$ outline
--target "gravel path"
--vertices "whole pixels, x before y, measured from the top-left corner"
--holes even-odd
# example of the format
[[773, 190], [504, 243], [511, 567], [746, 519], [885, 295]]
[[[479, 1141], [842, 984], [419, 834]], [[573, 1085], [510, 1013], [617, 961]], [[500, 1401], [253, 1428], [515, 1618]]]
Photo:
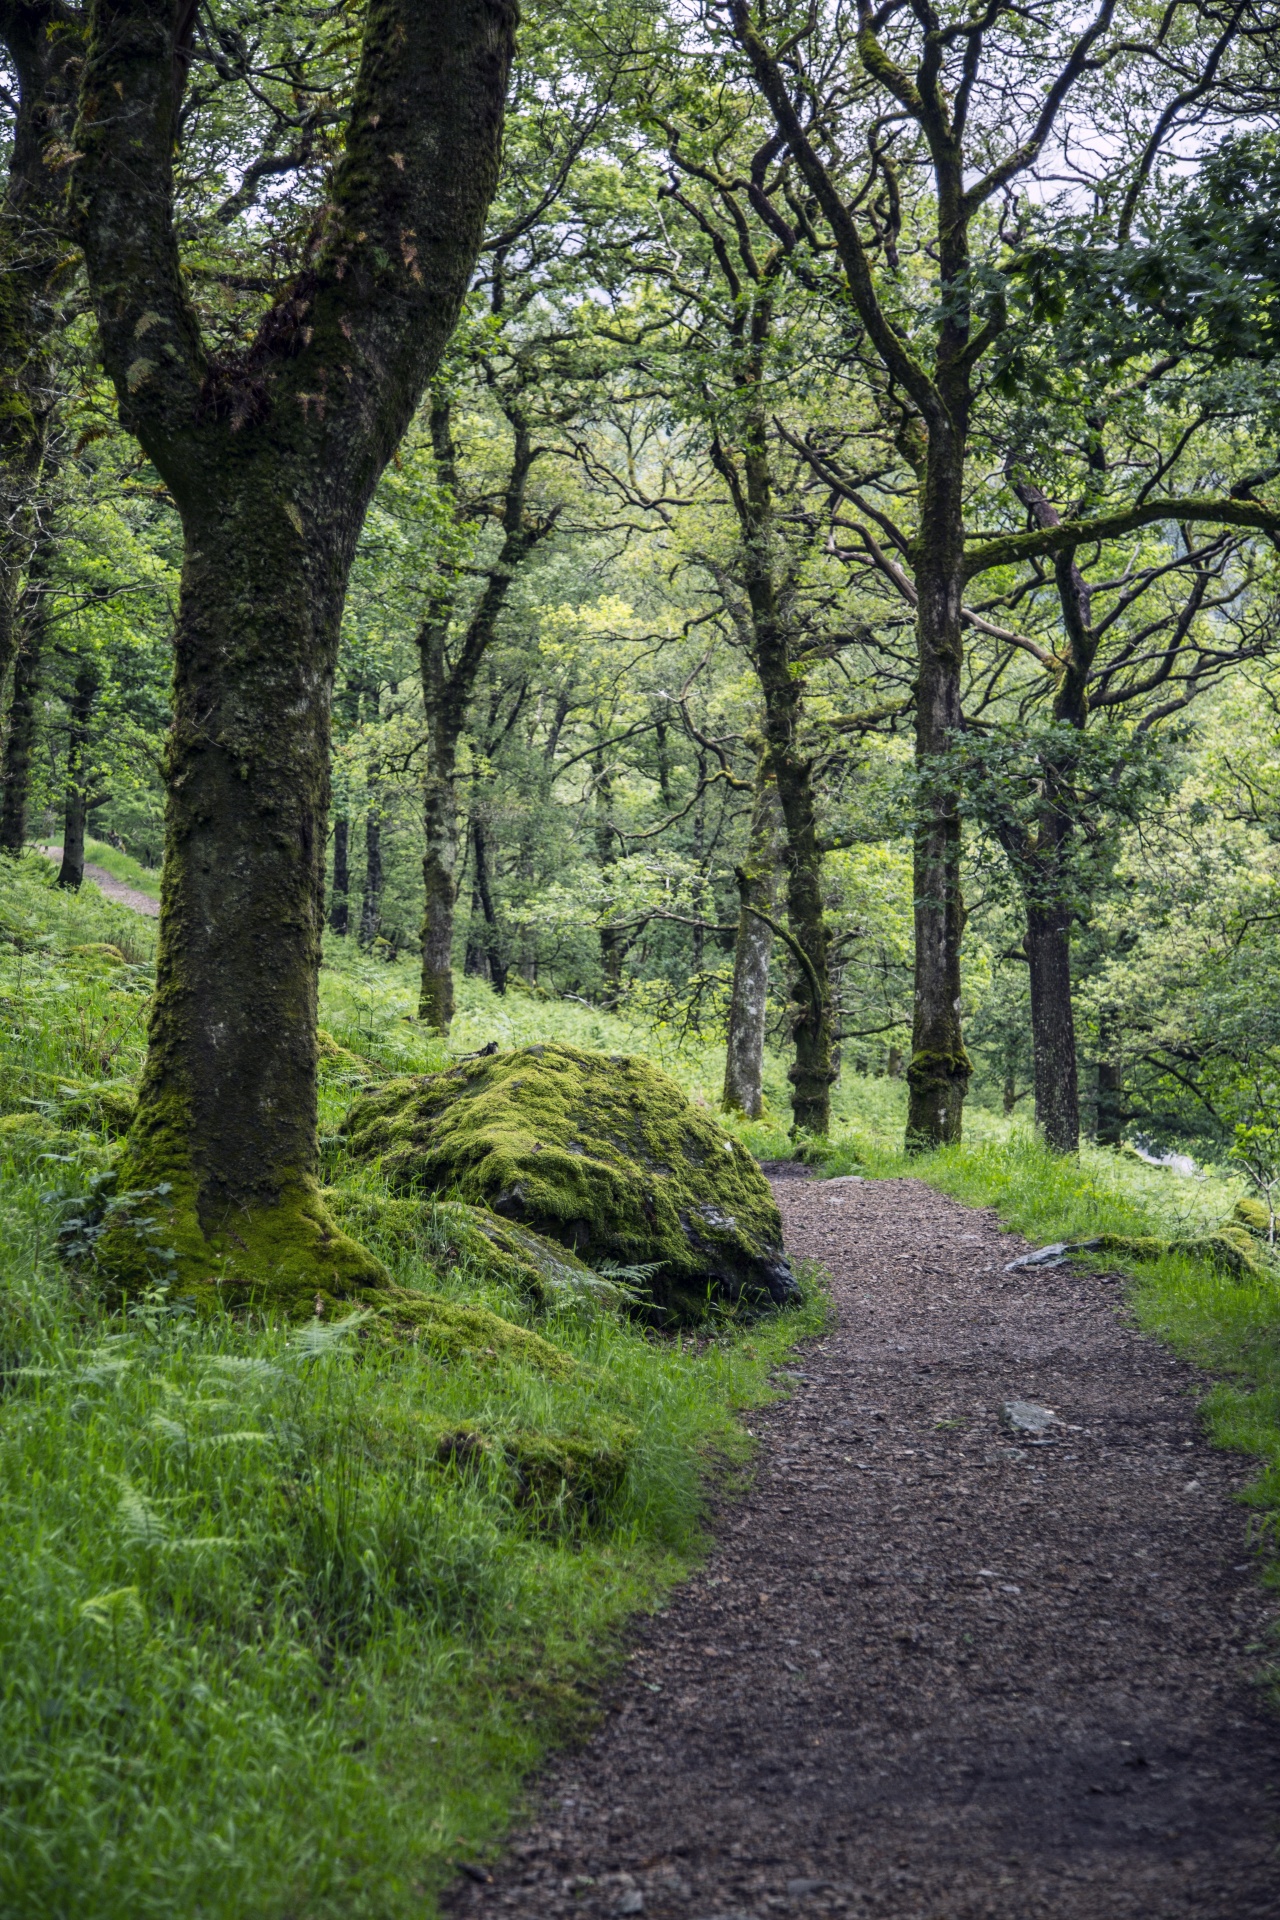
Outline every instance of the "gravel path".
[[[1209, 1450], [1196, 1423], [1194, 1374], [1128, 1323], [1116, 1281], [1059, 1270], [1003, 1271], [1025, 1244], [917, 1182], [820, 1182], [774, 1170], [792, 1252], [824, 1260], [833, 1275], [838, 1324], [795, 1363], [793, 1396], [755, 1419], [765, 1443], [754, 1492], [722, 1515], [718, 1548], [704, 1570], [643, 1628], [602, 1730], [543, 1779], [539, 1815], [485, 1882], [462, 1881], [446, 1901], [451, 1914], [537, 1920], [643, 1914], [654, 1920], [764, 1920], [773, 1915], [869, 1914], [907, 1920], [1275, 1920], [1280, 1916], [1280, 1728], [1255, 1683], [1269, 1609], [1250, 1576], [1244, 1513], [1230, 1496], [1249, 1476], [1248, 1462]], [[1048, 1403], [1070, 1424], [1050, 1445], [1014, 1446], [999, 1425], [999, 1407], [1014, 1396]]]
[[[159, 916], [159, 900], [118, 880], [105, 869], [95, 864], [86, 862], [83, 869], [84, 878], [93, 882], [109, 900], [151, 917]], [[62, 847], [48, 846], [38, 850], [50, 859], [60, 863], [62, 856]]]

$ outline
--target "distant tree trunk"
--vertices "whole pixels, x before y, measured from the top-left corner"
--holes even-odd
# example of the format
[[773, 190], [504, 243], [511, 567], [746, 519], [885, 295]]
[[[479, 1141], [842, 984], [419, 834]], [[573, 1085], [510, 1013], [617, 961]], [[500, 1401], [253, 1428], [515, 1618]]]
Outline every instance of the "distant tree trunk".
[[[182, 517], [184, 561], [178, 614], [157, 978], [137, 1117], [126, 1150], [121, 1183], [171, 1189], [160, 1215], [178, 1283], [216, 1302], [244, 1287], [293, 1314], [387, 1280], [383, 1267], [337, 1229], [317, 1187], [316, 1021], [332, 692], [345, 590], [370, 497], [444, 352], [469, 283], [496, 179], [516, 9], [505, 0], [372, 0], [360, 10], [361, 53], [346, 126], [314, 241], [243, 355], [212, 350], [187, 295], [174, 216], [174, 161], [198, 8], [171, 0], [102, 0], [77, 44], [83, 75], [70, 194], [98, 323], [97, 339], [125, 423], [154, 462]], [[120, 1284], [139, 1285], [150, 1270], [148, 1250], [120, 1223], [98, 1247]]]
[[85, 659], [77, 667], [69, 713], [69, 730], [66, 766], [62, 861], [57, 883], [59, 887], [78, 890], [83, 883], [87, 808], [86, 753], [90, 739], [91, 723], [100, 685], [100, 674], [95, 660]]
[[[612, 777], [602, 750], [598, 749], [593, 758], [594, 790], [593, 825], [597, 863], [603, 882], [617, 862], [617, 846], [611, 815], [613, 792]], [[626, 949], [625, 935], [607, 921], [600, 926], [599, 941], [603, 983], [602, 1004], [608, 1011], [616, 1008], [620, 997]]]
[[742, 458], [745, 486], [721, 448], [712, 454], [734, 497], [744, 535], [744, 580], [751, 612], [753, 659], [763, 698], [768, 767], [774, 781], [787, 842], [785, 856], [787, 917], [798, 954], [793, 975], [791, 1021], [795, 1060], [789, 1071], [794, 1129], [825, 1135], [830, 1126], [830, 1090], [834, 1077], [829, 960], [811, 760], [802, 753], [798, 742], [804, 684], [793, 669], [789, 631], [776, 571], [767, 420], [758, 414], [745, 432]]
[[47, 632], [48, 585], [37, 563], [48, 548], [38, 545], [20, 608], [21, 638], [14, 668], [8, 728], [5, 744], [0, 803], [0, 850], [15, 857], [22, 853], [27, 834], [27, 814], [40, 685]]
[[1026, 950], [1029, 963], [1036, 1120], [1047, 1145], [1057, 1152], [1076, 1153], [1079, 1147], [1079, 1105], [1070, 959], [1070, 911], [1060, 903], [1043, 909], [1029, 908], [1027, 918]]
[[1097, 1068], [1096, 1140], [1099, 1146], [1117, 1147], [1121, 1144], [1124, 1126], [1128, 1117], [1125, 1108], [1123, 1086], [1123, 1070], [1115, 1052], [1113, 1021], [1105, 1008], [1099, 1020], [1099, 1055]]
[[725, 1079], [722, 1104], [726, 1111], [740, 1111], [751, 1119], [759, 1118], [763, 1103], [763, 1064], [769, 971], [773, 942], [772, 928], [754, 909], [774, 918], [779, 836], [776, 798], [763, 758], [757, 772], [747, 853], [737, 875], [741, 903], [727, 1034]]
[[[423, 1023], [446, 1035], [453, 1016], [452, 956], [457, 885], [458, 832], [457, 757], [476, 678], [493, 640], [512, 582], [528, 553], [550, 528], [550, 520], [535, 530], [526, 517], [527, 483], [536, 452], [522, 414], [514, 408], [507, 415], [513, 430], [513, 451], [503, 499], [503, 543], [451, 664], [448, 651], [449, 615], [438, 611], [422, 625], [418, 637], [421, 682], [429, 736], [423, 796], [424, 854], [424, 911], [421, 935], [422, 963], [419, 1015]], [[432, 401], [431, 430], [438, 476], [457, 497], [457, 463], [449, 401], [438, 393]]]
[[903, 1061], [901, 1049], [895, 1045], [889, 1045], [887, 1052], [886, 1072], [888, 1077], [893, 1078], [901, 1077]]
[[359, 943], [362, 948], [370, 949], [378, 937], [381, 927], [381, 910], [384, 879], [382, 850], [381, 768], [376, 756], [370, 760], [366, 784], [367, 802], [365, 817], [365, 861], [359, 933]]
[[350, 883], [349, 858], [349, 820], [345, 814], [337, 814], [334, 819], [333, 881], [329, 920], [332, 931], [337, 935], [345, 937], [349, 933], [350, 915], [349, 903]]
[[477, 816], [472, 823], [472, 834], [475, 880], [475, 895], [483, 915], [485, 948], [488, 976], [496, 994], [505, 994], [508, 971], [492, 889], [489, 841], [482, 820]]
[[[693, 916], [696, 923], [692, 931], [693, 937], [692, 970], [695, 975], [703, 972], [705, 943], [702, 923], [706, 908], [705, 859], [706, 821], [704, 791], [694, 809], [692, 844], [692, 858], [695, 874], [693, 893]], [[700, 749], [697, 759], [697, 779], [699, 788], [704, 788], [707, 770], [706, 753]]]

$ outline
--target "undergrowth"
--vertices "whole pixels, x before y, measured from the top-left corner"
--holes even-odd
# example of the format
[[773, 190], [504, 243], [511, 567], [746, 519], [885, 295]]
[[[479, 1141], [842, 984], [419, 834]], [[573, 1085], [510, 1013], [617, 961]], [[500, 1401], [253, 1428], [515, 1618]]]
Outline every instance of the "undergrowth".
[[[426, 1218], [420, 1246], [376, 1245], [400, 1281], [486, 1307], [549, 1338], [576, 1362], [565, 1378], [483, 1353], [447, 1364], [418, 1347], [366, 1343], [358, 1326], [288, 1329], [240, 1319], [201, 1320], [157, 1294], [112, 1317], [55, 1257], [55, 1233], [88, 1176], [112, 1151], [94, 1099], [135, 1080], [142, 1057], [155, 925], [85, 889], [78, 898], [57, 892], [49, 865], [31, 858], [0, 874], [0, 1114], [37, 1117], [0, 1136], [0, 1467], [6, 1526], [0, 1582], [0, 1911], [26, 1920], [223, 1920], [422, 1915], [454, 1868], [501, 1836], [526, 1776], [549, 1745], [589, 1723], [593, 1687], [628, 1615], [654, 1605], [700, 1556], [708, 1475], [741, 1476], [752, 1445], [737, 1415], [769, 1397], [771, 1368], [825, 1316], [815, 1275], [803, 1310], [746, 1324], [727, 1316], [696, 1342], [657, 1338], [589, 1302], [542, 1314], [467, 1260], [445, 1259], [448, 1226]], [[372, 1192], [375, 1176], [345, 1167], [337, 1125], [364, 1075], [444, 1064], [445, 1051], [411, 1020], [413, 973], [335, 945], [323, 977], [322, 1114], [331, 1139], [329, 1179]], [[541, 1036], [619, 1047], [622, 1027], [605, 1015], [465, 985], [453, 1050]]]

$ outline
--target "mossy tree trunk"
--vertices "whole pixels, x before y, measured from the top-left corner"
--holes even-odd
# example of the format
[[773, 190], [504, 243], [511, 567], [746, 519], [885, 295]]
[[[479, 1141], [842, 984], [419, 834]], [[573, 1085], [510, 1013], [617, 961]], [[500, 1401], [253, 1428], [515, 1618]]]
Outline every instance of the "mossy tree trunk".
[[745, 582], [751, 614], [753, 659], [763, 698], [767, 773], [773, 780], [786, 837], [784, 860], [787, 917], [796, 959], [791, 988], [791, 1026], [795, 1057], [789, 1071], [794, 1128], [824, 1136], [830, 1126], [830, 1088], [834, 1077], [828, 943], [822, 891], [822, 860], [812, 776], [812, 759], [801, 747], [803, 681], [794, 671], [790, 633], [783, 606], [772, 516], [772, 493], [766, 422], [758, 415], [746, 433], [742, 462], [745, 482], [736, 492], [745, 538]]
[[329, 919], [329, 924], [335, 935], [346, 936], [349, 930], [350, 912], [349, 820], [345, 813], [335, 815], [333, 825], [333, 873]]
[[48, 564], [52, 556], [52, 541], [37, 539], [18, 613], [20, 637], [15, 661], [0, 786], [0, 851], [16, 857], [22, 853], [26, 839], [30, 780], [38, 713], [38, 702], [48, 635]]
[[722, 1105], [726, 1111], [738, 1111], [755, 1120], [763, 1108], [763, 1066], [769, 972], [774, 937], [771, 922], [775, 914], [779, 840], [776, 796], [763, 755], [757, 770], [747, 851], [737, 876], [741, 904], [735, 946], [734, 970], [726, 1038], [726, 1065]]
[[[518, 397], [500, 397], [512, 431], [511, 455], [502, 496], [500, 549], [486, 571], [481, 595], [454, 650], [450, 648], [450, 606], [436, 607], [417, 635], [422, 689], [428, 734], [428, 760], [423, 792], [424, 855], [423, 860], [424, 900], [419, 1019], [442, 1034], [447, 1034], [453, 1015], [452, 956], [457, 888], [459, 798], [457, 788], [458, 753], [478, 675], [494, 641], [512, 583], [529, 555], [551, 529], [555, 517], [538, 522], [527, 511], [528, 480], [538, 453]], [[438, 478], [459, 505], [458, 457], [452, 429], [451, 404], [438, 392], [432, 398], [431, 431]], [[477, 902], [483, 900], [477, 854]]]
[[[370, 0], [343, 155], [335, 172], [322, 236], [241, 361], [214, 362], [186, 298], [172, 216], [174, 151], [194, 8], [181, 0], [101, 0], [94, 12], [82, 86], [73, 193], [106, 362], [122, 413], [169, 487], [181, 514], [185, 545], [178, 621], [157, 980], [144, 1078], [123, 1174], [135, 1186], [169, 1185], [166, 1213], [181, 1284], [193, 1291], [243, 1283], [295, 1311], [383, 1280], [381, 1267], [333, 1226], [316, 1190], [316, 1014], [333, 675], [346, 582], [369, 497], [442, 353], [459, 311], [494, 185], [515, 12], [504, 0]], [[110, 1249], [122, 1280], [137, 1283], [147, 1268], [121, 1231]]]
[[67, 752], [64, 773], [64, 817], [61, 866], [57, 882], [59, 887], [78, 891], [84, 878], [86, 823], [90, 804], [89, 787], [93, 771], [89, 755], [92, 733], [92, 722], [100, 688], [100, 671], [96, 660], [90, 657], [78, 662], [69, 704]]
[[51, 348], [57, 316], [52, 284], [66, 249], [63, 175], [45, 160], [50, 143], [69, 131], [81, 43], [77, 18], [68, 6], [36, 0], [0, 0], [0, 34], [18, 81], [18, 96], [6, 189], [0, 211], [0, 688], [4, 683], [20, 638], [19, 605], [33, 541], [39, 536], [35, 508], [56, 397]]

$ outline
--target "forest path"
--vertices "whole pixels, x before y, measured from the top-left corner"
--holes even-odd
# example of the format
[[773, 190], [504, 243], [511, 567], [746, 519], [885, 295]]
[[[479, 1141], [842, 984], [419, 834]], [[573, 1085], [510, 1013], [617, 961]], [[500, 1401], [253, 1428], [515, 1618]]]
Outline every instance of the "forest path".
[[[93, 882], [109, 900], [149, 916], [158, 916], [160, 909], [158, 901], [151, 896], [122, 882], [98, 865], [86, 862], [83, 869], [84, 878]], [[63, 849], [59, 846], [42, 846], [37, 850], [50, 860], [61, 862]]]
[[[643, 1914], [654, 1920], [769, 1920], [770, 1915], [869, 1915], [930, 1920], [1278, 1920], [1280, 1729], [1256, 1685], [1258, 1643], [1271, 1613], [1247, 1564], [1245, 1513], [1230, 1498], [1251, 1467], [1207, 1446], [1195, 1414], [1196, 1376], [1127, 1321], [1116, 1280], [1063, 1269], [1004, 1271], [1025, 1244], [1000, 1233], [994, 1214], [968, 1210], [913, 1180], [823, 1182], [775, 1170], [790, 1250], [824, 1261], [833, 1276], [837, 1323], [796, 1362], [793, 1396], [754, 1417], [764, 1443], [754, 1490], [720, 1515], [719, 1543], [707, 1566], [643, 1627], [603, 1729], [582, 1749], [560, 1757], [541, 1784], [539, 1815], [484, 1884], [468, 1881], [447, 1896], [449, 1913], [534, 1920]], [[1050, 1445], [1014, 1446], [1000, 1424], [1000, 1406], [1015, 1397], [1048, 1404], [1070, 1425]]]

